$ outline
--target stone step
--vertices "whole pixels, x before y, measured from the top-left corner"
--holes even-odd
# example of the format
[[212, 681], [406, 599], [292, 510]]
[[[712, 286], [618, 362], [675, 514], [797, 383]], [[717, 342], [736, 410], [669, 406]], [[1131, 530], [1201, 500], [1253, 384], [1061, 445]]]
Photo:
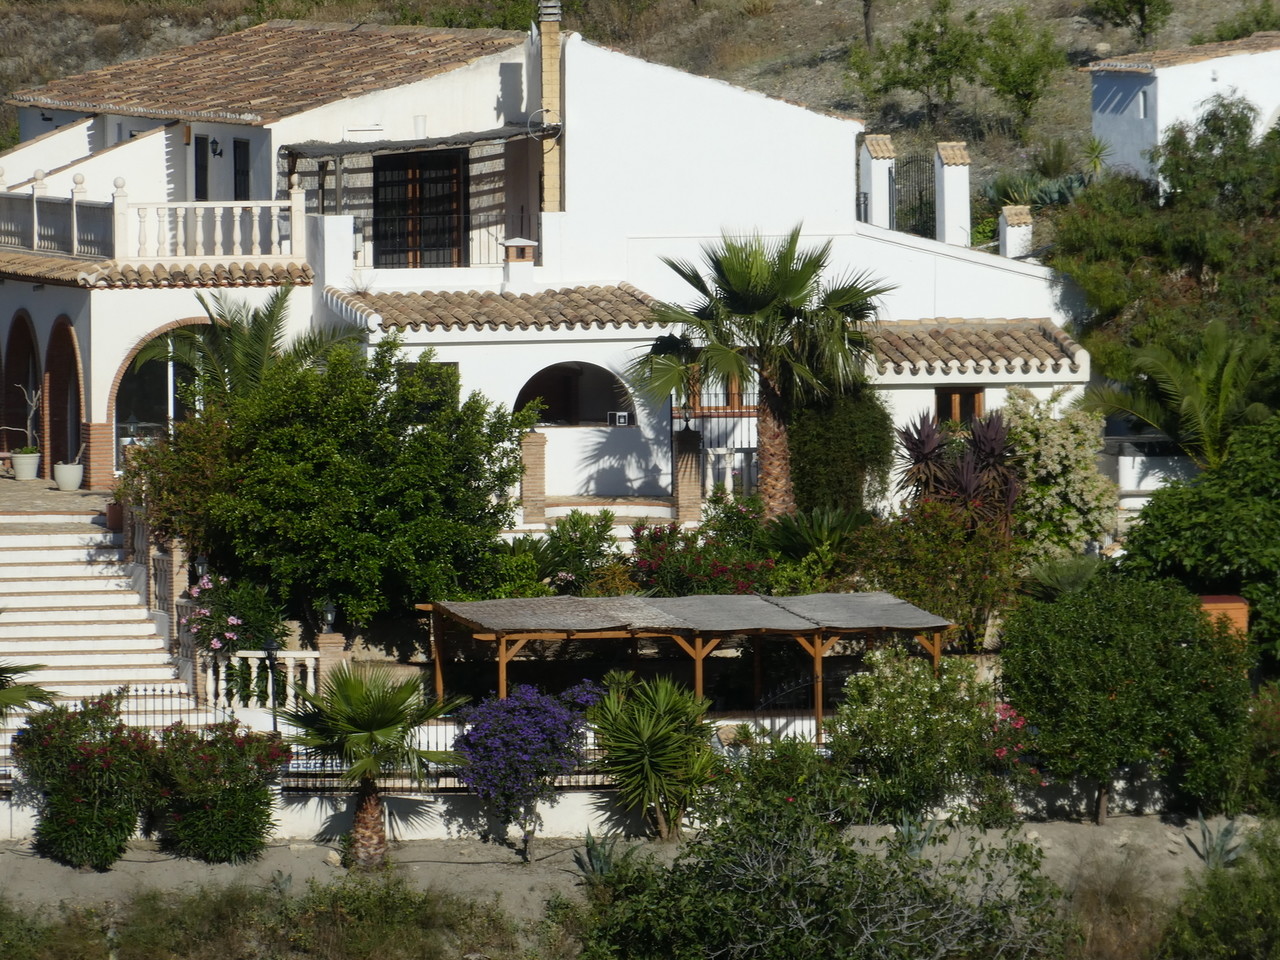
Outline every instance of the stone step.
[[29, 622], [15, 624], [6, 617], [0, 617], [0, 642], [11, 639], [61, 638], [71, 641], [104, 637], [153, 637], [157, 635], [153, 621], [146, 617], [146, 611], [139, 609], [137, 618], [130, 620], [113, 619], [109, 620], [53, 621], [35, 623]]
[[58, 651], [44, 651], [40, 653], [39, 670], [30, 673], [31, 682], [43, 683], [44, 678], [54, 676], [56, 672], [80, 666], [89, 667], [135, 665], [150, 667], [158, 665], [171, 665], [170, 655], [158, 646], [136, 646], [107, 650], [80, 650], [68, 647]]
[[120, 575], [118, 571], [100, 574], [58, 577], [30, 577], [6, 578], [2, 575], [4, 567], [0, 566], [0, 609], [6, 609], [12, 604], [8, 598], [26, 596], [51, 596], [62, 597], [69, 594], [85, 595], [133, 590], [132, 580]]
[[[27, 612], [41, 610], [136, 607], [142, 602], [139, 594], [126, 586], [109, 590], [66, 592], [49, 591], [35, 592], [9, 592], [0, 590], [0, 608], [16, 617], [27, 619]], [[35, 585], [28, 581], [28, 586]]]
[[[9, 606], [0, 617], [0, 636], [24, 635], [20, 632], [23, 626], [51, 623], [81, 624], [96, 622], [124, 622], [151, 621], [147, 612], [137, 601], [133, 603], [113, 603], [104, 605], [84, 606], [69, 604], [57, 606], [25, 607]], [[5, 628], [19, 628], [17, 632], [4, 633]]]
[[113, 577], [126, 579], [124, 561], [119, 558], [99, 559], [93, 560], [85, 558], [77, 559], [69, 557], [62, 561], [56, 559], [48, 562], [12, 561], [4, 554], [0, 554], [0, 582], [6, 583], [25, 582], [84, 580]]
[[130, 665], [124, 670], [120, 664], [90, 665], [61, 667], [56, 669], [50, 668], [40, 671], [39, 685], [60, 695], [66, 693], [77, 697], [87, 695], [68, 688], [69, 684], [96, 684], [102, 689], [98, 692], [109, 692], [126, 685], [143, 684], [152, 685], [175, 679], [172, 665], [166, 663], [157, 665]]
[[125, 559], [125, 551], [121, 546], [97, 545], [85, 547], [48, 547], [23, 545], [7, 547], [0, 551], [0, 565], [6, 568], [19, 565], [34, 565], [55, 563], [81, 565], [95, 565], [107, 563], [122, 563]]
[[49, 655], [56, 655], [65, 651], [89, 653], [139, 649], [155, 651], [164, 649], [164, 640], [157, 633], [146, 637], [133, 636], [54, 638], [16, 638], [0, 639], [0, 660], [28, 662], [39, 662], [39, 658]]
[[24, 532], [20, 533], [8, 532], [0, 524], [0, 551], [6, 551], [10, 549], [29, 549], [41, 547], [57, 547], [82, 549], [92, 547], [118, 547], [123, 543], [122, 536], [104, 529], [86, 525], [81, 529], [74, 531], [51, 527], [48, 532]]

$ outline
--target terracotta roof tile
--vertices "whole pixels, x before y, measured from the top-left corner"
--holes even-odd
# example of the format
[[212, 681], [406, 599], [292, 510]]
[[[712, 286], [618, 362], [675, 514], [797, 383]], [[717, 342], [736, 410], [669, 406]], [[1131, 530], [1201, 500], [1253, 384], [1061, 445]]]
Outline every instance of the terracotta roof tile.
[[616, 286], [594, 286], [545, 291], [533, 294], [463, 292], [387, 293], [346, 293], [330, 287], [325, 291], [329, 298], [385, 330], [409, 328], [413, 330], [468, 329], [592, 328], [649, 326], [654, 322], [651, 315], [653, 299], [627, 283]]
[[867, 134], [864, 138], [864, 144], [869, 154], [872, 159], [894, 159], [897, 155], [889, 134]]
[[1280, 49], [1280, 31], [1257, 32], [1248, 37], [1232, 41], [1210, 43], [1166, 50], [1138, 53], [1096, 61], [1088, 65], [1089, 72], [1128, 72], [1151, 73], [1160, 68], [1199, 62], [1236, 55], [1263, 53]]
[[429, 78], [523, 43], [528, 35], [519, 31], [439, 29], [294, 21], [275, 21], [143, 59], [126, 62], [12, 94], [9, 104], [172, 119], [214, 119], [261, 125], [321, 105]]
[[1060, 328], [1047, 319], [971, 319], [938, 318], [930, 320], [884, 322], [871, 335], [877, 371], [916, 375], [942, 373], [987, 374], [1017, 372], [1078, 372], [1083, 349]]
[[113, 260], [97, 261], [19, 251], [0, 250], [0, 278], [94, 288], [147, 288], [233, 286], [274, 286], [284, 284], [309, 285], [315, 276], [309, 265], [296, 263], [164, 264], [121, 264]]
[[971, 161], [967, 149], [967, 142], [937, 142], [937, 152], [941, 159], [944, 166], [969, 165]]
[[1002, 207], [1002, 214], [1008, 226], [1013, 227], [1031, 226], [1033, 222], [1030, 206], [1022, 205], [1011, 205]]

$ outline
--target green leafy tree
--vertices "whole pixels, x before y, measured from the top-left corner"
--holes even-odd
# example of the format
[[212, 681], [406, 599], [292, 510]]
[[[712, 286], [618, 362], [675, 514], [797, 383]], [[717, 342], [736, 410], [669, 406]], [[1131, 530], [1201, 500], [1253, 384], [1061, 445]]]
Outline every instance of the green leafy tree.
[[19, 664], [0, 661], [0, 721], [4, 720], [11, 711], [25, 708], [34, 704], [52, 704], [52, 693], [36, 685], [18, 682], [22, 676], [40, 668], [39, 664]]
[[1215, 98], [1194, 124], [1177, 125], [1169, 131], [1153, 158], [1165, 189], [1136, 177], [1115, 174], [1094, 180], [1057, 219], [1057, 243], [1050, 256], [1053, 267], [1071, 276], [1084, 292], [1092, 315], [1085, 321], [1086, 341], [1098, 369], [1114, 379], [1127, 379], [1130, 369], [1129, 345], [1158, 344], [1183, 355], [1194, 353], [1206, 323], [1218, 319], [1233, 329], [1249, 329], [1273, 339], [1280, 322], [1280, 291], [1273, 279], [1280, 274], [1280, 184], [1273, 172], [1280, 167], [1280, 134], [1273, 130], [1260, 139], [1254, 136], [1257, 109], [1240, 98]]
[[197, 293], [197, 298], [210, 322], [180, 328], [146, 343], [135, 356], [134, 369], [155, 361], [175, 363], [191, 377], [194, 397], [202, 406], [224, 403], [232, 396], [255, 391], [270, 368], [280, 364], [306, 366], [319, 361], [335, 344], [357, 342], [365, 336], [359, 327], [341, 327], [314, 331], [289, 340], [287, 336], [287, 303], [292, 287], [286, 284], [274, 290], [261, 308], [215, 293], [210, 300]]
[[893, 463], [894, 437], [892, 417], [874, 389], [867, 385], [847, 394], [800, 406], [792, 411], [788, 428], [795, 499], [799, 510], [838, 509], [859, 512], [876, 503], [887, 491], [889, 474]]
[[690, 308], [660, 303], [653, 313], [658, 322], [680, 331], [657, 339], [651, 351], [634, 364], [632, 374], [650, 394], [661, 397], [674, 393], [679, 403], [708, 389], [725, 391], [755, 381], [758, 391], [757, 419], [761, 493], [767, 518], [794, 510], [788, 434], [789, 413], [800, 404], [850, 391], [863, 381], [863, 362], [868, 345], [863, 326], [876, 317], [875, 299], [892, 288], [861, 274], [824, 284], [831, 243], [801, 250], [799, 225], [783, 238], [724, 236], [719, 243], [704, 246], [704, 272], [689, 261], [664, 260], [699, 296]]
[[358, 868], [371, 869], [384, 865], [387, 850], [386, 826], [378, 779], [395, 773], [419, 780], [428, 773], [429, 764], [447, 762], [453, 757], [448, 752], [421, 750], [416, 744], [417, 728], [461, 706], [461, 700], [436, 701], [419, 678], [398, 679], [390, 668], [381, 664], [356, 667], [343, 662], [326, 676], [317, 694], [298, 689], [302, 706], [280, 713], [283, 720], [297, 729], [290, 742], [323, 758], [335, 760], [345, 766], [343, 777], [356, 784], [356, 801], [352, 831], [351, 857]]
[[1199, 594], [1242, 594], [1251, 604], [1251, 633], [1255, 641], [1274, 655], [1280, 654], [1280, 511], [1280, 418], [1273, 417], [1263, 425], [1237, 430], [1222, 467], [1184, 482], [1170, 484], [1154, 493], [1126, 538], [1124, 567], [1144, 576], [1175, 578]]
[[1055, 75], [1065, 68], [1067, 61], [1063, 49], [1056, 43], [1052, 29], [1046, 26], [1036, 29], [1024, 7], [995, 13], [987, 27], [978, 74], [981, 80], [1015, 115], [1020, 129], [1025, 129], [1036, 106], [1047, 91]]
[[954, 102], [956, 85], [960, 81], [974, 82], [977, 78], [982, 47], [982, 35], [977, 26], [977, 13], [971, 10], [958, 21], [954, 18], [952, 0], [934, 0], [926, 16], [909, 23], [898, 40], [874, 53], [856, 46], [850, 53], [850, 67], [856, 79], [873, 95], [881, 95], [898, 88], [916, 93], [923, 98], [928, 119], [931, 123], [937, 121], [941, 107]]
[[600, 767], [617, 785], [621, 805], [650, 818], [660, 839], [679, 839], [683, 817], [699, 791], [709, 783], [715, 758], [710, 748], [710, 726], [704, 720], [710, 701], [696, 697], [664, 676], [635, 684], [630, 674], [606, 676], [607, 694], [588, 709], [588, 720], [594, 730], [596, 746], [601, 750]]
[[[510, 519], [508, 492], [520, 475], [519, 437], [531, 422], [528, 414], [511, 415], [476, 395], [460, 400], [457, 371], [423, 356], [416, 364], [404, 362], [395, 343], [384, 343], [369, 358], [358, 348], [335, 349], [321, 369], [286, 364], [269, 370], [256, 390], [226, 404], [226, 423], [179, 429], [169, 444], [129, 465], [159, 527], [201, 540], [213, 566], [233, 580], [267, 584], [296, 616], [310, 617], [329, 600], [352, 622], [365, 625], [376, 614], [409, 610], [414, 602], [482, 594], [502, 577], [502, 561], [492, 542]], [[184, 482], [189, 476], [200, 496], [183, 499]]]
[[1101, 441], [1103, 422], [1101, 415], [1076, 409], [1059, 410], [1065, 391], [1060, 390], [1041, 402], [1026, 388], [1011, 387], [1002, 410], [1021, 476], [1020, 492], [1014, 507], [1014, 532], [1023, 543], [1023, 559], [1029, 564], [1082, 552], [1091, 541], [1100, 541], [1114, 526], [1116, 515], [1116, 485], [1099, 472], [1096, 460]]
[[1095, 822], [1105, 822], [1111, 784], [1126, 765], [1148, 764], [1156, 773], [1167, 773], [1190, 801], [1206, 809], [1229, 807], [1238, 802], [1247, 754], [1248, 656], [1243, 642], [1222, 623], [1212, 625], [1193, 594], [1175, 583], [1095, 576], [1083, 589], [1062, 595], [1052, 603], [1029, 600], [1011, 613], [1005, 623], [1002, 651], [1002, 679], [1007, 698], [1038, 730], [1037, 744], [1045, 766], [1058, 777], [1084, 777], [1098, 783]]
[[1132, 351], [1132, 377], [1120, 384], [1094, 384], [1085, 390], [1082, 407], [1108, 416], [1125, 415], [1143, 422], [1168, 435], [1201, 469], [1217, 469], [1226, 460], [1231, 434], [1240, 426], [1257, 424], [1271, 417], [1273, 411], [1258, 398], [1264, 394], [1265, 369], [1271, 358], [1272, 344], [1263, 336], [1230, 330], [1223, 321], [1214, 321], [1205, 326], [1198, 349], [1190, 356], [1154, 343]]
[[1163, 28], [1173, 11], [1173, 0], [1092, 0], [1091, 6], [1094, 14], [1108, 24], [1130, 30], [1136, 40], [1145, 47], [1153, 35]]

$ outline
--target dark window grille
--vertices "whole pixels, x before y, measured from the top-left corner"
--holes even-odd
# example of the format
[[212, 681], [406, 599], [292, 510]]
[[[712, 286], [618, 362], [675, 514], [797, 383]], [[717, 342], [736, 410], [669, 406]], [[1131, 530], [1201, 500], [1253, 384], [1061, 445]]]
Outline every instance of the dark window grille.
[[465, 151], [377, 156], [373, 162], [374, 190], [374, 266], [389, 268], [457, 267], [467, 263], [466, 195], [464, 177]]

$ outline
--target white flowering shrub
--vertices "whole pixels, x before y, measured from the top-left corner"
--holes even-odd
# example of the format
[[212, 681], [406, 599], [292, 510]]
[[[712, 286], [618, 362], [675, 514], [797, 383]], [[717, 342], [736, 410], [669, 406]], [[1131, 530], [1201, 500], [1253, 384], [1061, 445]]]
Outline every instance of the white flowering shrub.
[[1047, 400], [1037, 400], [1027, 388], [1011, 387], [1002, 410], [1012, 443], [1018, 453], [1023, 485], [1015, 509], [1015, 533], [1026, 543], [1025, 560], [1030, 567], [1042, 561], [1081, 553], [1089, 542], [1100, 539], [1113, 528], [1117, 509], [1117, 492], [1114, 483], [1099, 472], [1095, 459], [1101, 446], [1103, 416], [1062, 405], [1065, 389], [1056, 390]]

